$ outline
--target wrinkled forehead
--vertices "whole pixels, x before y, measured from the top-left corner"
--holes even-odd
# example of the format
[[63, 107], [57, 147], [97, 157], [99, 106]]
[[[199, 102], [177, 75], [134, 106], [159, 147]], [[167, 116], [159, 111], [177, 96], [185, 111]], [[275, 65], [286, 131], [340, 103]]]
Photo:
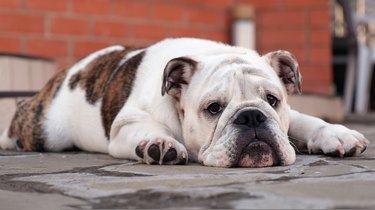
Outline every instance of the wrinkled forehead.
[[276, 83], [280, 83], [278, 76], [272, 68], [263, 58], [256, 54], [227, 54], [229, 55], [211, 56], [201, 59], [201, 67], [199, 77], [206, 83], [217, 83], [221, 81], [235, 80], [239, 80], [247, 78], [249, 76], [254, 76], [261, 77]]
[[269, 73], [268, 71], [270, 67], [271, 66], [267, 64], [261, 56], [249, 54], [245, 54], [243, 55], [230, 55], [220, 56], [216, 58], [214, 57], [209, 57], [206, 61], [208, 65], [212, 65], [216, 70], [230, 66], [236, 65], [240, 66], [242, 65], [254, 70], [258, 70], [265, 71], [264, 73]]
[[[218, 93], [229, 92], [233, 92], [227, 95], [242, 95], [246, 98], [254, 94], [259, 94], [260, 89], [266, 87], [272, 92], [279, 95], [282, 91], [282, 86], [279, 78], [270, 65], [259, 56], [245, 55], [228, 55], [224, 56], [210, 57], [201, 61], [202, 65], [198, 71], [195, 79], [191, 83], [192, 86], [196, 86], [193, 91], [200, 91], [194, 95], [206, 95], [203, 97], [207, 97], [207, 94], [212, 95], [217, 95]], [[254, 89], [254, 93], [250, 92]]]

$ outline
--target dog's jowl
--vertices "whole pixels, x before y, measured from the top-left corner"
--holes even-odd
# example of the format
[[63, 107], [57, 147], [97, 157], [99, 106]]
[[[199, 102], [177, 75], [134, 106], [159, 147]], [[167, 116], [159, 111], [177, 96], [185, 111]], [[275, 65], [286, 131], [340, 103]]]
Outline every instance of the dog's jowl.
[[114, 157], [141, 161], [148, 164], [185, 164], [190, 160], [209, 166], [228, 167], [261, 167], [292, 164], [296, 160], [293, 144], [312, 153], [322, 153], [333, 156], [349, 156], [358, 155], [364, 151], [369, 142], [362, 134], [341, 125], [330, 124], [320, 119], [297, 112], [291, 109], [287, 103], [289, 94], [301, 91], [301, 77], [298, 64], [294, 56], [286, 51], [275, 51], [262, 56], [251, 50], [200, 39], [181, 38], [164, 40], [144, 49], [133, 49], [120, 46], [113, 46], [94, 53], [81, 60], [70, 68], [56, 74], [37, 95], [20, 103], [11, 123], [0, 138], [1, 149], [16, 149], [22, 151], [61, 151], [74, 147], [87, 151], [108, 153]]

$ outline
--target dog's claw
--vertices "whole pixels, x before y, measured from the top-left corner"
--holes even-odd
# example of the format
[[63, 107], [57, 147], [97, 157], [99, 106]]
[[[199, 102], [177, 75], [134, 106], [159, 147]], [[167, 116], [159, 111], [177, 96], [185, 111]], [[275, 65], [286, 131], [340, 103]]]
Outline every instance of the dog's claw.
[[361, 153], [363, 153], [367, 148], [367, 146], [363, 146], [363, 147], [360, 152]]

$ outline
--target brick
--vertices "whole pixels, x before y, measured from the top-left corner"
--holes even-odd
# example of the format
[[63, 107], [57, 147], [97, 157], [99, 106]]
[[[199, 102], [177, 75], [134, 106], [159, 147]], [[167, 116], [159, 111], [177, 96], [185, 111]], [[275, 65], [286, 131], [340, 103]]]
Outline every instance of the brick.
[[309, 16], [309, 23], [310, 27], [319, 28], [330, 28], [331, 18], [330, 13], [327, 8], [326, 10], [310, 11]]
[[218, 9], [227, 9], [231, 8], [232, 4], [233, 6], [233, 1], [229, 0], [204, 0], [202, 1], [204, 6], [211, 8]]
[[88, 15], [108, 15], [110, 10], [110, 1], [108, 0], [73, 0], [72, 2], [73, 4], [72, 9], [74, 13]]
[[10, 32], [31, 33], [42, 33], [44, 29], [44, 18], [40, 16], [24, 15], [4, 14], [0, 14], [0, 31], [3, 32]]
[[5, 8], [14, 9], [22, 7], [22, 3], [21, 0], [0, 0], [0, 8]]
[[190, 27], [183, 27], [175, 26], [172, 28], [170, 28], [169, 36], [176, 37], [193, 37], [202, 38], [207, 36], [205, 35], [202, 29]]
[[151, 11], [150, 4], [146, 2], [135, 1], [129, 0], [115, 0], [113, 3], [113, 12], [115, 16], [138, 19], [149, 19]]
[[263, 30], [257, 33], [257, 44], [258, 44], [263, 47], [285, 48], [286, 47], [304, 46], [306, 39], [304, 30], [296, 29], [281, 30], [275, 29], [266, 29], [268, 30]]
[[157, 25], [149, 23], [144, 23], [146, 24], [134, 24], [130, 27], [132, 31], [132, 37], [134, 37], [138, 39], [146, 39], [153, 40], [157, 41], [164, 38], [168, 36], [168, 28], [165, 26]]
[[76, 41], [78, 42], [74, 42], [73, 53], [74, 58], [79, 59], [80, 59], [89, 55], [89, 54], [101, 49], [105, 48], [105, 47], [109, 46], [109, 43], [105, 42], [93, 41]]
[[317, 29], [313, 30], [309, 33], [310, 37], [310, 44], [315, 46], [317, 45], [330, 46], [331, 44], [331, 32], [328, 28], [326, 29]]
[[310, 82], [306, 82], [303, 84], [302, 91], [305, 94], [309, 94], [309, 93], [325, 95], [332, 96], [333, 92], [333, 88], [332, 83], [326, 83]]
[[268, 9], [276, 10], [281, 8], [281, 4], [282, 0], [237, 0], [236, 3], [239, 4], [246, 4], [251, 5], [257, 10], [270, 10]]
[[229, 34], [224, 30], [215, 30], [211, 31], [207, 31], [207, 35], [206, 38], [211, 40], [225, 43], [230, 43], [230, 41]]
[[289, 47], [283, 48], [283, 50], [287, 50], [288, 51], [294, 55], [296, 59], [299, 64], [305, 63], [307, 61], [306, 56], [307, 58], [307, 54], [306, 51], [303, 46], [299, 46], [301, 47]]
[[313, 47], [309, 49], [309, 57], [308, 55], [309, 61], [310, 63], [315, 65], [316, 64], [331, 64], [332, 57], [331, 53], [331, 49], [330, 46], [324, 46], [320, 47]]
[[198, 24], [202, 25], [206, 24], [207, 25], [217, 25], [226, 26], [227, 22], [228, 14], [224, 12], [220, 12], [204, 9], [191, 9], [193, 10], [189, 10], [189, 21], [194, 24]]
[[5, 53], [19, 53], [21, 50], [21, 40], [17, 38], [7, 37], [0, 37], [0, 52]]
[[202, 0], [175, 0], [172, 2], [179, 4], [183, 4], [191, 6], [198, 6], [202, 4]]
[[42, 56], [51, 58], [67, 56], [68, 52], [67, 51], [67, 44], [65, 41], [55, 40], [48, 40], [40, 38], [41, 39], [31, 39], [27, 41], [27, 53], [34, 55]]
[[274, 28], [272, 29], [279, 28], [301, 28], [305, 27], [306, 23], [305, 18], [305, 13], [304, 11], [296, 10], [285, 10], [281, 11], [265, 11], [257, 15], [256, 19], [259, 26], [259, 27]]
[[26, 7], [33, 10], [43, 11], [60, 12], [65, 12], [67, 9], [67, 1], [65, 0], [53, 0], [53, 3], [50, 2], [52, 1], [40, 0], [27, 0], [26, 3]]
[[152, 17], [155, 21], [155, 19], [159, 20], [166, 21], [180, 22], [184, 20], [186, 16], [186, 9], [183, 9], [185, 8], [179, 6], [162, 4], [163, 5], [158, 4], [154, 4], [152, 8], [152, 13], [153, 11]]
[[149, 40], [133, 38], [132, 39], [123, 41], [116, 41], [115, 45], [116, 44], [119, 44], [127, 47], [144, 48], [150, 46], [150, 45], [155, 43], [155, 40]]
[[120, 37], [125, 38], [129, 36], [129, 28], [127, 24], [126, 23], [109, 21], [97, 21], [95, 24], [95, 35], [101, 37], [113, 37], [117, 38]]
[[89, 33], [89, 24], [88, 20], [82, 19], [73, 18], [65, 17], [58, 17], [51, 19], [51, 32], [55, 34], [74, 35], [88, 35]]
[[284, 6], [289, 8], [293, 8], [310, 9], [325, 8], [329, 8], [330, 6], [330, 1], [322, 0], [284, 0]]
[[323, 65], [319, 66], [305, 65], [301, 64], [303, 65], [300, 65], [300, 69], [303, 79], [303, 81], [310, 82], [321, 82], [328, 83], [332, 81], [332, 74], [330, 65]]

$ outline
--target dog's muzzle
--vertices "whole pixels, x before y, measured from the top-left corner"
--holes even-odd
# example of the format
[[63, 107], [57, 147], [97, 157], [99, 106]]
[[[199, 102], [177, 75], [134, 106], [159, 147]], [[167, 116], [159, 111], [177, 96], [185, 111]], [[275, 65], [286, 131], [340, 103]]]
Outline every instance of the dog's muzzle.
[[267, 118], [263, 112], [257, 109], [249, 109], [238, 112], [237, 116], [233, 122], [240, 130], [240, 134], [237, 140], [237, 166], [242, 167], [265, 167], [269, 166], [278, 165], [279, 162], [277, 154], [275, 150], [276, 145], [269, 132], [264, 128]]

